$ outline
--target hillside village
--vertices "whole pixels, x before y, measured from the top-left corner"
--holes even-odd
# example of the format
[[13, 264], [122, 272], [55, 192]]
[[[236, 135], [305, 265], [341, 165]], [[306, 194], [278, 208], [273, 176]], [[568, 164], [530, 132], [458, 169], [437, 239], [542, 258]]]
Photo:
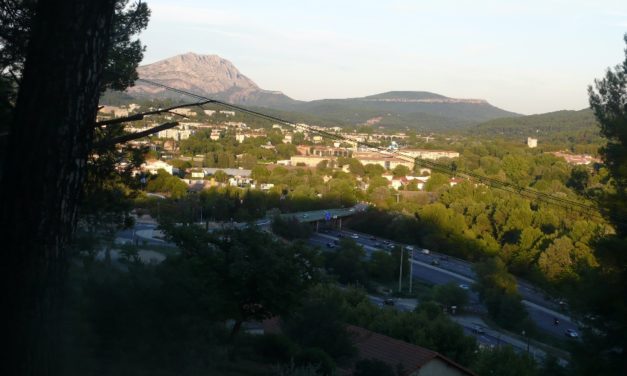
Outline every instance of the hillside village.
[[[141, 139], [131, 142], [136, 146], [148, 147], [152, 152], [142, 167], [133, 171], [133, 175], [142, 174], [156, 175], [160, 169], [179, 178], [187, 184], [189, 191], [197, 191], [214, 187], [227, 186], [266, 191], [275, 188], [275, 183], [255, 179], [250, 163], [242, 163], [247, 154], [236, 154], [228, 164], [217, 167], [207, 162], [206, 155], [187, 153], [180, 145], [202, 133], [207, 136], [208, 141], [225, 144], [231, 143], [235, 144], [254, 143], [256, 149], [264, 151], [264, 156], [255, 162], [269, 171], [279, 167], [289, 170], [300, 169], [335, 169], [351, 174], [351, 163], [367, 167], [380, 166], [380, 177], [384, 178], [387, 188], [399, 191], [424, 191], [431, 176], [431, 169], [416, 165], [416, 159], [451, 163], [460, 157], [459, 151], [430, 148], [417, 148], [408, 144], [410, 135], [403, 132], [360, 132], [356, 130], [349, 131], [339, 127], [325, 127], [299, 123], [291, 127], [285, 124], [271, 124], [254, 128], [241, 121], [235, 121], [237, 113], [231, 110], [179, 108], [164, 116], [162, 120], [173, 120], [182, 119], [177, 126], [158, 132], [155, 137]], [[104, 119], [129, 116], [142, 110], [142, 106], [133, 103], [125, 106], [104, 106], [100, 109], [99, 118]], [[598, 159], [588, 155], [581, 155], [555, 150], [552, 154], [573, 165], [599, 163]], [[447, 140], [430, 133], [425, 135], [414, 135], [413, 139], [420, 139], [424, 145], [431, 146], [440, 138], [438, 145], [446, 144]], [[124, 131], [132, 133], [144, 131], [157, 124], [156, 120], [139, 126], [129, 123]], [[356, 174], [356, 188], [366, 192], [370, 187], [370, 180]], [[446, 184], [452, 187], [465, 179], [449, 176]], [[528, 138], [527, 143], [530, 148], [537, 148], [537, 139]], [[216, 179], [215, 174], [219, 171], [226, 174], [227, 180]], [[326, 182], [332, 178], [328, 172], [323, 178]], [[277, 147], [283, 148], [284, 153], [277, 153]]]

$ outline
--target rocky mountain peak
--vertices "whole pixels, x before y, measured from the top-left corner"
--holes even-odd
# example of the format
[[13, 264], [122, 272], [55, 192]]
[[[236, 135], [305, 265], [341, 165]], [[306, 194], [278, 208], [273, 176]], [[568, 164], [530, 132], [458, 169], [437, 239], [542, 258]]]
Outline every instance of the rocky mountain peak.
[[[206, 95], [220, 93], [228, 91], [254, 91], [261, 90], [254, 82], [240, 72], [231, 62], [216, 55], [203, 55], [190, 52], [138, 67], [139, 78], [154, 80], [173, 87], [184, 90], [192, 90], [197, 93]], [[158, 94], [164, 89], [151, 87], [143, 83], [139, 83], [128, 91], [132, 94]]]

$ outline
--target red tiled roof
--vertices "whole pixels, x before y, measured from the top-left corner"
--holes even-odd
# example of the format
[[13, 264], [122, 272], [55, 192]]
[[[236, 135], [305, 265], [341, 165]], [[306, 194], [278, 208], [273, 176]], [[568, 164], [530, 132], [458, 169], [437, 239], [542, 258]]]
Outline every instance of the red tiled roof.
[[[351, 335], [352, 344], [358, 349], [358, 354], [351, 367], [340, 371], [340, 373], [351, 374], [354, 364], [358, 361], [364, 359], [375, 359], [386, 363], [395, 368], [400, 364], [403, 370], [402, 375], [409, 375], [417, 371], [431, 361], [436, 358], [454, 368], [469, 376], [476, 376], [476, 374], [438, 353], [434, 351], [396, 339], [359, 327], [352, 325], [346, 325], [346, 329]], [[263, 321], [264, 333], [281, 333], [280, 319], [277, 316]]]
[[410, 374], [423, 366], [437, 356], [438, 353], [412, 344], [370, 331], [364, 328], [348, 325], [347, 330], [355, 335], [353, 338], [353, 343], [358, 350], [360, 359], [375, 359], [387, 363], [393, 367], [401, 364], [406, 374]]
[[347, 330], [354, 335], [353, 342], [359, 353], [358, 359], [375, 359], [386, 363], [395, 368], [400, 364], [404, 370], [403, 375], [409, 375], [417, 371], [431, 361], [436, 358], [459, 370], [464, 374], [476, 376], [473, 372], [467, 369], [438, 353], [428, 349], [399, 340], [359, 327], [351, 325], [347, 325]]

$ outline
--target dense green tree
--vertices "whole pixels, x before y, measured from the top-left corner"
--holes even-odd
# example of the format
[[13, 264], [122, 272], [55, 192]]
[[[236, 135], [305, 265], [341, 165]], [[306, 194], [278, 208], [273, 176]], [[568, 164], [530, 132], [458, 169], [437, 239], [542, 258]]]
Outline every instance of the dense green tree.
[[398, 259], [396, 259], [389, 253], [382, 251], [376, 251], [371, 253], [369, 262], [368, 263], [368, 272], [370, 277], [375, 280], [381, 282], [387, 282], [394, 281], [397, 276], [397, 271], [399, 267]]
[[480, 351], [477, 358], [471, 367], [478, 375], [529, 376], [533, 376], [537, 375], [537, 366], [533, 359], [527, 355], [518, 355], [509, 345], [490, 350], [484, 350]]
[[573, 267], [575, 260], [573, 259], [574, 245], [571, 239], [567, 237], [562, 237], [554, 240], [552, 243], [539, 257], [538, 264], [544, 275], [551, 281], [556, 281], [560, 279], [571, 277], [574, 272]]
[[243, 322], [249, 320], [261, 320], [288, 313], [298, 302], [302, 293], [316, 280], [316, 271], [315, 254], [309, 249], [300, 244], [288, 245], [273, 239], [269, 234], [253, 229], [228, 231], [216, 237], [195, 226], [167, 226], [166, 230], [170, 239], [180, 247], [188, 260], [198, 265], [196, 272], [202, 274], [198, 277], [206, 279], [202, 285], [219, 291], [214, 291], [221, 301], [220, 307], [216, 307], [224, 319], [231, 319], [235, 322], [232, 331], [232, 337], [238, 333]]
[[429, 191], [435, 191], [440, 188], [443, 187], [448, 186], [449, 182], [449, 177], [445, 175], [438, 173], [433, 173], [430, 178], [425, 184], [424, 190]]
[[283, 218], [281, 216], [277, 216], [273, 218], [272, 225], [272, 229], [274, 233], [285, 238], [290, 240], [299, 239], [308, 239], [311, 235], [313, 231], [311, 224], [305, 222], [301, 223], [297, 218], [293, 217]]
[[590, 175], [587, 168], [584, 166], [577, 166], [571, 170], [571, 174], [566, 186], [570, 187], [580, 194], [584, 194], [588, 186], [590, 178]]
[[498, 258], [491, 258], [474, 265], [477, 281], [474, 288], [479, 292], [480, 298], [485, 304], [491, 317], [498, 323], [505, 328], [512, 329], [519, 329], [526, 326], [527, 311], [522, 304], [520, 295], [517, 290], [517, 283], [515, 277], [508, 272], [506, 266], [502, 260]]
[[365, 260], [365, 253], [362, 247], [360, 246], [351, 239], [342, 239], [338, 250], [330, 253], [325, 254], [326, 259], [325, 263], [328, 269], [337, 276], [340, 283], [349, 284], [353, 284], [365, 286], [368, 282], [368, 277], [367, 268]]
[[434, 300], [442, 304], [447, 307], [455, 306], [459, 309], [463, 309], [463, 308], [468, 302], [468, 292], [460, 288], [457, 284], [453, 283], [449, 283], [447, 284], [435, 286], [433, 294]]
[[146, 186], [146, 190], [150, 192], [154, 192], [165, 193], [169, 194], [173, 199], [181, 198], [186, 195], [188, 189], [187, 184], [177, 177], [171, 175], [164, 170], [160, 169], [158, 173], [149, 180]]
[[371, 178], [380, 176], [385, 172], [385, 168], [380, 165], [376, 164], [366, 164], [364, 167], [364, 174]]
[[321, 349], [335, 359], [339, 359], [349, 357], [355, 353], [355, 349], [351, 342], [350, 336], [346, 329], [345, 324], [341, 318], [341, 310], [340, 301], [325, 299], [313, 296], [308, 296], [300, 307], [289, 314], [285, 319], [282, 325], [286, 333], [299, 344], [304, 347]]
[[406, 166], [402, 165], [397, 165], [392, 171], [392, 175], [393, 173], [394, 177], [403, 177], [411, 173], [410, 169]]
[[[627, 296], [627, 209], [627, 105], [627, 48], [624, 61], [612, 69], [608, 69], [604, 78], [595, 81], [595, 87], [589, 86], [590, 105], [599, 123], [602, 136], [606, 138], [607, 143], [600, 151], [602, 157], [611, 177], [609, 189], [599, 194], [606, 215], [614, 226], [617, 234], [606, 236], [595, 243], [595, 248], [599, 266], [586, 272], [572, 301], [576, 309], [589, 318], [597, 316], [596, 320], [585, 319], [588, 330], [585, 337], [585, 345], [575, 346], [573, 357], [578, 373], [585, 375], [602, 374], [619, 375], [627, 372]], [[627, 44], [627, 33], [623, 38]]]
[[[619, 236], [627, 236], [627, 184], [627, 137], [627, 108], [625, 104], [627, 85], [627, 51], [625, 61], [613, 69], [609, 69], [603, 79], [595, 80], [595, 88], [589, 86], [589, 94], [590, 104], [595, 116], [600, 124], [601, 134], [607, 139], [607, 143], [600, 151], [604, 161], [610, 173], [614, 190], [606, 198], [604, 205], [609, 209], [607, 213], [615, 225]], [[624, 38], [627, 44], [627, 33]]]
[[217, 170], [214, 174], [213, 176], [216, 181], [220, 183], [225, 183], [228, 179], [228, 175], [222, 170]]
[[[61, 299], [67, 268], [66, 246], [74, 233], [80, 196], [87, 168], [87, 160], [91, 150], [98, 100], [102, 90], [108, 86], [124, 87], [132, 78], [121, 76], [107, 80], [107, 70], [112, 62], [109, 58], [119, 56], [112, 48], [126, 30], [129, 39], [146, 25], [117, 25], [116, 0], [88, 1], [4, 1], [0, 13], [1, 80], [5, 89], [7, 79], [14, 81], [2, 94], [11, 95], [19, 88], [19, 93], [9, 119], [0, 119], [3, 124], [11, 124], [0, 164], [0, 187], [3, 197], [11, 197], [10, 205], [2, 205], [0, 216], [5, 255], [2, 285], [7, 288], [6, 304], [10, 309], [4, 323], [11, 323], [3, 331], [12, 344], [2, 363], [6, 374], [58, 374], [56, 352], [58, 348]], [[24, 150], [29, 150], [29, 158], [23, 159]], [[133, 72], [137, 64], [127, 64]], [[0, 103], [8, 102], [5, 96]]]

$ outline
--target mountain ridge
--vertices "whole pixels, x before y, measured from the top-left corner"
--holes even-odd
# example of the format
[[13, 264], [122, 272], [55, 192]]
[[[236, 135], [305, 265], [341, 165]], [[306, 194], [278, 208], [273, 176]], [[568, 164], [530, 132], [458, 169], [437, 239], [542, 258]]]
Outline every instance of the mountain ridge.
[[[378, 125], [396, 128], [409, 127], [423, 129], [447, 127], [447, 121], [453, 128], [469, 126], [501, 117], [514, 117], [520, 115], [493, 106], [483, 99], [450, 98], [440, 94], [423, 91], [391, 91], [355, 98], [323, 99], [308, 101], [296, 100], [279, 91], [262, 89], [251, 79], [242, 73], [228, 60], [216, 55], [203, 55], [190, 52], [138, 67], [139, 78], [147, 79], [179, 89], [235, 104], [273, 109], [313, 115], [330, 121], [345, 122], [352, 125], [367, 124], [369, 119], [379, 116], [386, 116], [388, 121]], [[130, 96], [141, 98], [172, 98], [183, 99], [181, 95], [168, 92], [163, 88], [155, 87], [143, 82], [137, 82], [135, 86], [126, 91]]]

